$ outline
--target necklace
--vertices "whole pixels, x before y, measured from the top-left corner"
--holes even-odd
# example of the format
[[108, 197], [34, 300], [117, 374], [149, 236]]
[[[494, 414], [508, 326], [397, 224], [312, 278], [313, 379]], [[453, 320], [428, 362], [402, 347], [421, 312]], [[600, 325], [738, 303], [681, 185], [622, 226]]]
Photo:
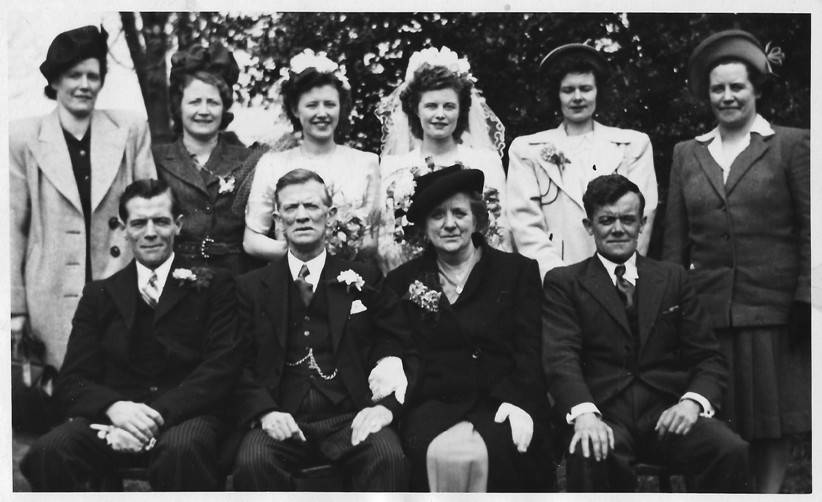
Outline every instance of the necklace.
[[[462, 294], [466, 282], [471, 270], [476, 262], [476, 258], [477, 254], [476, 249], [472, 247], [472, 252], [468, 259], [456, 266], [452, 266], [437, 258], [439, 272], [443, 279], [454, 287], [457, 295]], [[449, 273], [453, 274], [456, 277], [450, 277]]]

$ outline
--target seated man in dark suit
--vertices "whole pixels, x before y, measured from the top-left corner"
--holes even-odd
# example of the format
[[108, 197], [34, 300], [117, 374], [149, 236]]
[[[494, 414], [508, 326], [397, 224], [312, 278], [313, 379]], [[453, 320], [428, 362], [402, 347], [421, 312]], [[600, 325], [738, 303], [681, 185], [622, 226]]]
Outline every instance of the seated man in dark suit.
[[710, 325], [699, 306], [693, 290], [685, 283], [686, 273], [681, 267], [648, 259], [636, 254], [637, 238], [644, 225], [644, 198], [635, 184], [618, 174], [594, 178], [583, 197], [587, 218], [583, 222], [589, 234], [594, 237], [597, 250], [595, 256], [573, 265], [554, 269], [545, 277], [543, 311], [543, 364], [551, 395], [568, 423], [569, 453], [567, 468], [567, 491], [635, 491], [636, 477], [633, 467], [636, 460], [671, 466], [692, 476], [697, 492], [745, 492], [751, 490], [747, 443], [712, 416], [721, 399], [728, 371]]
[[35, 491], [73, 491], [85, 489], [90, 478], [127, 466], [147, 466], [148, 480], [153, 490], [209, 490], [221, 487], [216, 451], [226, 427], [216, 413], [238, 377], [242, 361], [236, 337], [236, 297], [232, 279], [228, 272], [193, 268], [173, 254], [173, 245], [182, 225], [182, 216], [171, 188], [159, 180], [142, 180], [129, 185], [121, 196], [119, 210], [128, 243], [136, 259], [108, 279], [87, 283], [74, 318], [66, 356], [54, 394], [70, 419], [39, 439], [22, 462], [21, 469]]
[[[275, 186], [276, 224], [281, 225], [289, 248], [286, 255], [237, 279], [240, 324], [246, 362], [235, 396], [234, 408], [244, 432], [232, 474], [235, 490], [294, 490], [292, 471], [327, 461], [340, 466], [351, 476], [353, 488], [360, 491], [407, 491], [406, 462], [397, 433], [389, 427], [399, 415], [406, 380], [401, 359], [410, 342], [410, 333], [398, 298], [383, 286], [382, 276], [375, 267], [336, 258], [326, 252], [326, 228], [335, 214], [327, 187], [316, 173], [299, 168], [284, 175]], [[368, 374], [376, 364], [394, 392], [377, 392], [380, 399], [373, 403]]]

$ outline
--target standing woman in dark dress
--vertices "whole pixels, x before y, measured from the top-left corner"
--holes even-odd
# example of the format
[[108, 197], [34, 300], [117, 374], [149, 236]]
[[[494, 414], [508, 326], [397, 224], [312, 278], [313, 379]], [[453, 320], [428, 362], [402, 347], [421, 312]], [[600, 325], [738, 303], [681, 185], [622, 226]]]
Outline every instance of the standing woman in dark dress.
[[230, 140], [222, 133], [234, 117], [229, 111], [233, 101], [232, 86], [238, 81], [239, 69], [232, 54], [222, 45], [217, 43], [208, 48], [196, 44], [187, 51], [174, 54], [171, 61], [170, 96], [174, 127], [179, 136], [174, 143], [154, 146], [153, 151], [159, 177], [172, 187], [181, 204], [184, 217], [182, 231], [175, 243], [175, 252], [199, 266], [224, 268], [237, 275], [249, 270], [249, 260], [242, 247], [242, 239], [245, 226], [243, 217], [231, 211], [234, 196], [253, 166], [242, 163], [249, 153], [247, 148]]
[[412, 464], [412, 489], [418, 491], [527, 492], [551, 490], [554, 477], [548, 446], [545, 387], [541, 370], [540, 273], [536, 262], [522, 256], [497, 250], [487, 244], [481, 234], [488, 225], [488, 211], [481, 194], [484, 184], [483, 172], [454, 165], [419, 177], [407, 218], [425, 234], [430, 244], [423, 255], [402, 265], [388, 275], [387, 285], [401, 296], [413, 330], [420, 360], [406, 361], [409, 380], [406, 408], [400, 423], [404, 448]]
[[757, 101], [767, 89], [771, 61], [779, 52], [765, 53], [755, 36], [741, 30], [729, 30], [709, 36], [693, 52], [688, 62], [689, 88], [695, 96], [707, 101], [719, 124], [712, 131], [676, 145], [672, 164], [664, 241], [664, 259], [684, 265], [705, 309], [710, 314], [729, 367], [730, 377], [721, 413], [741, 436], [751, 443], [758, 489], [764, 493], [778, 493], [789, 460], [788, 435], [811, 431], [810, 340], [810, 167], [809, 130], [774, 126], [757, 113]]
[[52, 42], [40, 70], [47, 82], [45, 95], [56, 102], [55, 110], [48, 115], [23, 119], [9, 124], [9, 166], [11, 329], [13, 339], [21, 337], [26, 330], [45, 344], [44, 363], [59, 368], [62, 364], [74, 314], [86, 282], [103, 279], [124, 267], [132, 258], [118, 215], [119, 198], [126, 186], [139, 179], [156, 178], [156, 171], [151, 156], [149, 131], [145, 117], [129, 111], [95, 109], [97, 97], [104, 85], [107, 71], [108, 34], [94, 26], [86, 26], [58, 34]]

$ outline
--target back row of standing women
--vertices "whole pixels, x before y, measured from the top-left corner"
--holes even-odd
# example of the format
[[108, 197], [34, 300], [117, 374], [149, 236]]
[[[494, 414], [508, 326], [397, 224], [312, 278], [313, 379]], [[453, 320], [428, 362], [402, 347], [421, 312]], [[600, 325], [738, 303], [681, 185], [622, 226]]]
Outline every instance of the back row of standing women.
[[[484, 239], [493, 247], [536, 259], [540, 273], [590, 257], [596, 248], [580, 221], [586, 216], [581, 199], [588, 182], [601, 174], [620, 173], [635, 182], [644, 194], [647, 220], [638, 251], [646, 253], [658, 201], [651, 142], [645, 133], [606, 126], [594, 120], [599, 98], [611, 74], [605, 56], [585, 44], [568, 44], [549, 52], [538, 69], [553, 105], [564, 117], [558, 127], [518, 138], [510, 145], [507, 177], [502, 165], [504, 127], [479, 93], [468, 62], [446, 48], [430, 48], [412, 54], [404, 82], [382, 102], [377, 112], [383, 123], [382, 158], [338, 143], [339, 131], [351, 113], [350, 85], [337, 64], [309, 50], [295, 56], [277, 84], [282, 98], [282, 114], [302, 137], [292, 145], [250, 150], [223, 132], [233, 117], [229, 110], [240, 71], [231, 53], [218, 44], [177, 53], [172, 59], [170, 95], [177, 142], [151, 148], [145, 122], [125, 113], [93, 109], [106, 75], [107, 34], [89, 26], [58, 35], [40, 68], [48, 83], [45, 94], [58, 103], [54, 113], [10, 126], [12, 330], [28, 329], [46, 343], [46, 363], [60, 367], [74, 311], [85, 281], [107, 277], [130, 261], [117, 218], [117, 201], [122, 189], [134, 179], [158, 177], [172, 185], [184, 209], [185, 223], [174, 251], [200, 264], [243, 272], [287, 251], [274, 223], [274, 185], [284, 173], [300, 167], [319, 173], [331, 189], [338, 216], [329, 232], [331, 253], [379, 263], [385, 272], [421, 254], [426, 245], [406, 216], [417, 177], [455, 163], [483, 171], [489, 222]], [[675, 147], [665, 221], [664, 258], [685, 265], [714, 323], [732, 374], [723, 409], [732, 426], [753, 444], [759, 482], [763, 490], [777, 489], [788, 460], [785, 435], [810, 430], [809, 388], [810, 277], [809, 132], [774, 126], [757, 113], [757, 100], [769, 91], [772, 57], [749, 33], [731, 29], [708, 38], [694, 50], [688, 65], [689, 90], [710, 105], [718, 127]]]

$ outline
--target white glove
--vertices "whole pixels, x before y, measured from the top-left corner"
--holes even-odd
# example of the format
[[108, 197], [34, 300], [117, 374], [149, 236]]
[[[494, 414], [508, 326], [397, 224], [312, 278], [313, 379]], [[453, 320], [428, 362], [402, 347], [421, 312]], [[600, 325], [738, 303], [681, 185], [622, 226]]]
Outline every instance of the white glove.
[[527, 451], [533, 436], [533, 421], [529, 414], [517, 406], [504, 402], [500, 406], [493, 420], [497, 423], [502, 423], [507, 419], [509, 420], [512, 433], [512, 439], [519, 452], [523, 453]]
[[372, 392], [372, 401], [376, 402], [386, 397], [394, 392], [396, 398], [399, 403], [403, 405], [408, 384], [407, 378], [403, 369], [402, 361], [399, 357], [389, 356], [379, 360], [370, 374], [368, 380], [370, 389]]
[[105, 439], [107, 443], [114, 451], [136, 453], [143, 451], [148, 451], [152, 449], [156, 443], [156, 439], [152, 437], [150, 441], [145, 445], [141, 444], [140, 441], [128, 432], [118, 427], [111, 425], [91, 424], [90, 427], [98, 431], [97, 436], [101, 439]]

